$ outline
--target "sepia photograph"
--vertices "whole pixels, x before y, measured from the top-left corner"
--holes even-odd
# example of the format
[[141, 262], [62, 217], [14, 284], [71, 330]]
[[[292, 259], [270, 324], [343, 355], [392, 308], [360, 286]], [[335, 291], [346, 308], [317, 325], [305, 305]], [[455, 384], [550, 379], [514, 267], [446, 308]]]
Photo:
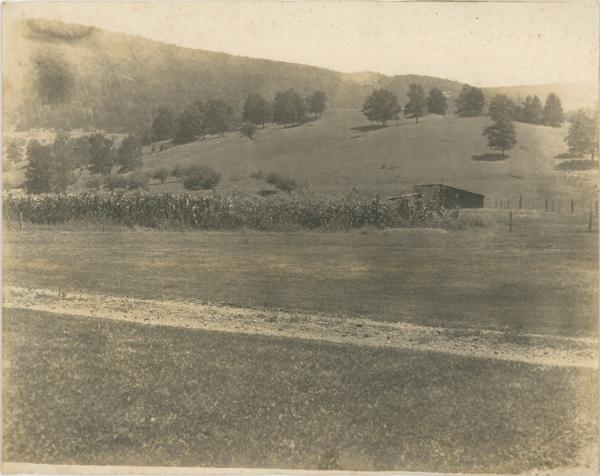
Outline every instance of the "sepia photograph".
[[598, 474], [599, 437], [598, 246], [600, 2], [594, 1], [231, 1], [4, 1], [2, 5], [2, 472], [6, 474], [132, 474], [277, 475], [428, 474], [593, 476]]

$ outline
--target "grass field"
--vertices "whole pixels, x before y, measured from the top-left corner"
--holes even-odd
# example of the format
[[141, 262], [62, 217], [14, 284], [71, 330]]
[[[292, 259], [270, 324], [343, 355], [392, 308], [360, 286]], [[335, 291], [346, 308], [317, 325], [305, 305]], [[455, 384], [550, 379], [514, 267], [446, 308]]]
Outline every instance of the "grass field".
[[[255, 191], [265, 186], [252, 179], [249, 175], [258, 170], [268, 173], [272, 171], [293, 177], [302, 184], [322, 193], [346, 193], [354, 187], [368, 193], [397, 194], [400, 190], [409, 191], [415, 183], [441, 182], [485, 194], [491, 198], [516, 199], [521, 193], [526, 198], [580, 199], [594, 189], [597, 174], [591, 171], [566, 174], [555, 169], [560, 162], [555, 156], [566, 151], [564, 140], [568, 127], [556, 128], [516, 123], [518, 143], [506, 160], [496, 161], [474, 160], [474, 156], [480, 156], [490, 152], [481, 133], [490, 120], [485, 117], [468, 118], [429, 116], [416, 123], [408, 118], [390, 123], [389, 127], [371, 126], [358, 109], [327, 112], [321, 119], [294, 127], [270, 125], [257, 131], [255, 139], [249, 140], [236, 131], [220, 138], [214, 137], [146, 155], [144, 161], [145, 169], [194, 164], [210, 165], [222, 174], [221, 190]], [[152, 190], [181, 190], [181, 184], [153, 185]]]
[[593, 311], [597, 305], [597, 233], [587, 233], [587, 217], [580, 215], [515, 213], [514, 233], [507, 233], [506, 212], [493, 210], [463, 213], [463, 221], [481, 221], [485, 226], [447, 233], [443, 230], [366, 230], [347, 233], [219, 233], [115, 230], [106, 232], [37, 227], [21, 232], [9, 232], [5, 240], [4, 271], [13, 285], [76, 290], [151, 298], [182, 298], [254, 308], [279, 308], [447, 326], [473, 326], [565, 335], [597, 335], [597, 317]]
[[258, 467], [466, 472], [513, 472], [593, 464], [597, 393], [596, 372], [589, 370], [563, 369], [481, 359], [470, 359], [433, 353], [361, 348], [257, 336], [246, 336], [83, 319], [23, 311], [4, 310], [4, 460], [49, 463]]
[[[597, 436], [597, 370], [500, 360], [491, 355], [477, 358], [419, 349], [378, 347], [299, 339], [128, 323], [10, 307], [4, 310], [4, 460], [44, 463], [258, 467], [506, 473], [579, 467], [594, 473]], [[462, 211], [463, 226], [456, 230], [408, 229], [284, 233], [163, 231], [140, 229], [83, 227], [80, 222], [52, 228], [25, 224], [23, 231], [4, 230], [4, 284], [60, 291], [227, 304], [257, 309], [293, 311], [439, 326], [464, 330], [499, 329], [525, 346], [531, 333], [559, 336], [598, 337], [597, 222], [590, 234], [585, 213], [514, 212], [513, 232], [508, 234], [506, 210]]]
[[[171, 169], [176, 165], [209, 165], [222, 174], [219, 190], [223, 192], [237, 191], [255, 192], [268, 186], [251, 178], [251, 174], [259, 170], [265, 173], [275, 172], [292, 177], [300, 184], [303, 192], [311, 191], [322, 194], [346, 195], [353, 187], [366, 194], [396, 195], [401, 191], [412, 191], [413, 184], [439, 182], [484, 194], [490, 199], [517, 200], [521, 194], [527, 203], [534, 199], [562, 200], [564, 205], [567, 200], [588, 201], [597, 189], [597, 163], [593, 170], [559, 170], [565, 161], [557, 160], [556, 156], [567, 151], [564, 141], [568, 127], [556, 128], [515, 123], [518, 143], [505, 160], [484, 160], [489, 152], [482, 131], [489, 121], [488, 117], [460, 118], [451, 115], [444, 117], [432, 115], [421, 119], [418, 124], [408, 118], [392, 122], [385, 128], [369, 124], [359, 110], [339, 110], [326, 112], [321, 119], [286, 128], [271, 124], [258, 129], [253, 141], [236, 132], [227, 133], [223, 138], [213, 136], [184, 145], [174, 146], [168, 142], [156, 144], [154, 153], [149, 146], [144, 148], [144, 171], [151, 172], [161, 167]], [[165, 185], [151, 180], [150, 191], [182, 191], [182, 184], [171, 176]], [[23, 181], [26, 162], [3, 175], [7, 182], [15, 186]], [[85, 170], [74, 190], [84, 190], [89, 174]]]

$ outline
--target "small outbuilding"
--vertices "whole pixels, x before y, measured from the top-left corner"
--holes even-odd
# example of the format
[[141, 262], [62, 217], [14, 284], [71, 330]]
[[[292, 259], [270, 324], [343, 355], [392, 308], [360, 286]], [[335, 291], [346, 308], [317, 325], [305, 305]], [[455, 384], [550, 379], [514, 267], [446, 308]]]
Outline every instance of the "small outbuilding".
[[485, 196], [481, 194], [475, 193], [441, 184], [427, 184], [425, 185], [414, 185], [414, 191], [422, 200], [432, 200], [439, 201], [439, 204], [445, 208], [483, 208]]

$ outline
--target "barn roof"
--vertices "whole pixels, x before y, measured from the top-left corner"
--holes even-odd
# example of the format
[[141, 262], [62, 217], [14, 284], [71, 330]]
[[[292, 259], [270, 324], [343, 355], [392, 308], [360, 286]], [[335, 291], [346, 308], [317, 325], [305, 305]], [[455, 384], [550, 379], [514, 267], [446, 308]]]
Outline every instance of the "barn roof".
[[457, 191], [461, 193], [470, 194], [479, 196], [484, 197], [484, 195], [479, 193], [473, 192], [443, 184], [437, 183], [433, 183], [435, 184], [429, 184], [415, 185], [414, 187], [416, 191], [419, 188], [427, 188], [438, 187]]

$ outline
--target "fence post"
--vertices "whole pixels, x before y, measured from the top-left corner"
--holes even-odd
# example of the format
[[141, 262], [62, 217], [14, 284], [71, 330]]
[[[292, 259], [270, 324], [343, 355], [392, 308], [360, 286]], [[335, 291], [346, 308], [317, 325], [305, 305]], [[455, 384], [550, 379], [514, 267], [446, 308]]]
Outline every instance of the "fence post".
[[498, 202], [496, 198], [495, 201], [495, 208], [498, 208]]
[[572, 198], [571, 201], [571, 213], [574, 213], [574, 202]]
[[545, 199], [545, 210], [547, 213], [548, 209], [548, 199]]
[[519, 210], [523, 209], [522, 208], [522, 194], [520, 194], [519, 197]]
[[19, 231], [22, 231], [23, 227], [23, 218], [21, 210], [19, 213]]
[[588, 224], [588, 232], [591, 232], [592, 230], [592, 212], [590, 209], [589, 213]]
[[509, 214], [509, 233], [513, 232], [512, 231], [512, 211], [510, 211]]
[[560, 200], [558, 200], [557, 203], [557, 210], [559, 214], [560, 212]]

